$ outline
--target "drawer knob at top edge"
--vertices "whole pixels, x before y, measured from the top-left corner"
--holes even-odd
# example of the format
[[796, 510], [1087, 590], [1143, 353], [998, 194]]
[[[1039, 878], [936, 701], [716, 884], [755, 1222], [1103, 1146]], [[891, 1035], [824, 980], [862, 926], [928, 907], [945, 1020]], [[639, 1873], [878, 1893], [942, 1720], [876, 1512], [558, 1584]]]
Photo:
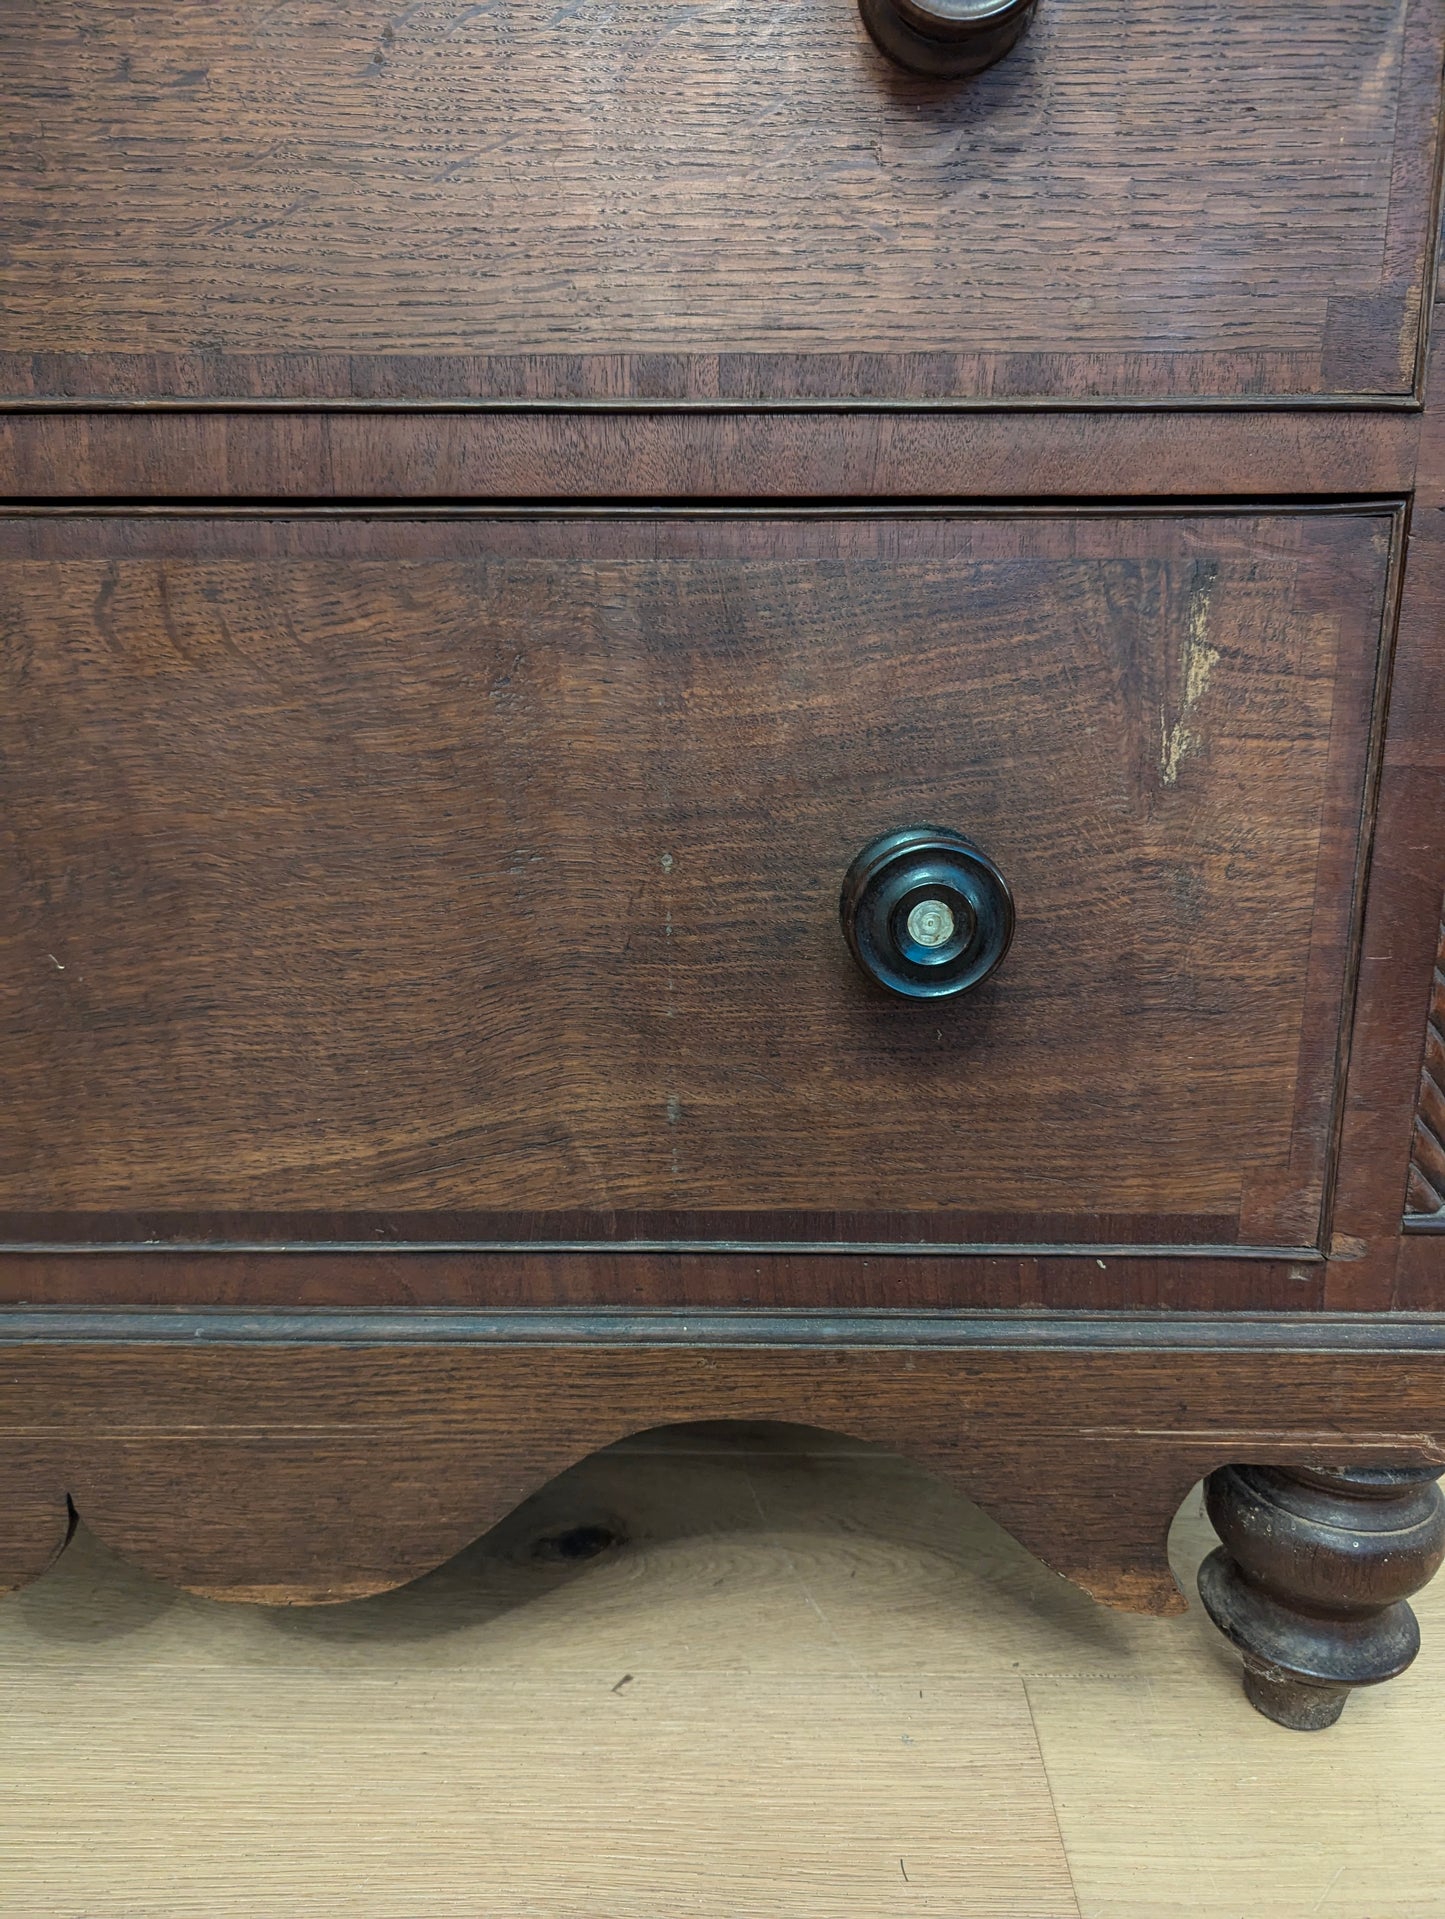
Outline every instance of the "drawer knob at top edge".
[[860, 9], [866, 27], [881, 52], [894, 63], [910, 71], [938, 78], [960, 78], [982, 71], [1006, 55], [1028, 27], [1038, 0], [860, 0]]
[[840, 897], [840, 916], [845, 938], [861, 970], [874, 982], [900, 997], [925, 1001], [956, 996], [978, 987], [1000, 965], [1012, 941], [1015, 915], [1011, 892], [999, 869], [971, 840], [949, 828], [921, 825], [896, 830], [874, 839], [856, 857], [845, 876]]

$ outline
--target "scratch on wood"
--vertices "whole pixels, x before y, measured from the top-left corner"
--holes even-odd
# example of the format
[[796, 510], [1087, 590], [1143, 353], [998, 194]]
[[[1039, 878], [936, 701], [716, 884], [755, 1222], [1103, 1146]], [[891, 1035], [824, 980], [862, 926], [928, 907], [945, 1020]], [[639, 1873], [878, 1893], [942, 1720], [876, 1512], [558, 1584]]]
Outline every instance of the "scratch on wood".
[[[1445, 1438], [1435, 1432], [1347, 1434], [1334, 1430], [1286, 1430], [1279, 1428], [1156, 1428], [1132, 1426], [1077, 1429], [1080, 1441], [1151, 1440], [1190, 1445], [1207, 1440], [1235, 1450], [1230, 1456], [1261, 1462], [1310, 1454], [1329, 1458], [1360, 1454], [1368, 1460], [1407, 1456], [1430, 1464], [1445, 1463]], [[1238, 1450], [1243, 1447], [1256, 1449], [1247, 1454]]]
[[1179, 711], [1171, 726], [1167, 713], [1161, 709], [1161, 775], [1165, 785], [1176, 785], [1183, 759], [1202, 742], [1189, 723], [1209, 686], [1211, 675], [1220, 658], [1220, 652], [1208, 642], [1208, 621], [1216, 568], [1210, 566], [1200, 568], [1190, 593], [1183, 659], [1183, 687]]

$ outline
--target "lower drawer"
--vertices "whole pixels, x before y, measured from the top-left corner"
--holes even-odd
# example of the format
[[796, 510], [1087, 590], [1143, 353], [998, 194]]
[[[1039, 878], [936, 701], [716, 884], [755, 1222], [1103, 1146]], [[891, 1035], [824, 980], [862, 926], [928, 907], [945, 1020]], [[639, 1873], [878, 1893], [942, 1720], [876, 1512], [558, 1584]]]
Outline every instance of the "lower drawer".
[[[159, 1243], [947, 1247], [1311, 1248], [1329, 1183], [1398, 515], [1387, 509], [1233, 513], [823, 514], [13, 514], [0, 522], [0, 1206], [12, 1245]], [[839, 884], [873, 837], [921, 821], [960, 830], [996, 862], [1016, 905], [1013, 945], [989, 979], [955, 999], [900, 999], [865, 977], [839, 930]]]

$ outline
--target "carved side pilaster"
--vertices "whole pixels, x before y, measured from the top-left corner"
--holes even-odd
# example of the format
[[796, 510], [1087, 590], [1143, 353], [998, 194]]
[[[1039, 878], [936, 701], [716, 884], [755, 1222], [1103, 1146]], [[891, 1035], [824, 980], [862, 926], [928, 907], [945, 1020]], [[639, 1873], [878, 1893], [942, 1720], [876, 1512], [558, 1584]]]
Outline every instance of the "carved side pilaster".
[[1427, 1028], [1426, 1047], [1414, 1130], [1406, 1207], [1409, 1218], [1445, 1218], [1445, 923], [1442, 923]]

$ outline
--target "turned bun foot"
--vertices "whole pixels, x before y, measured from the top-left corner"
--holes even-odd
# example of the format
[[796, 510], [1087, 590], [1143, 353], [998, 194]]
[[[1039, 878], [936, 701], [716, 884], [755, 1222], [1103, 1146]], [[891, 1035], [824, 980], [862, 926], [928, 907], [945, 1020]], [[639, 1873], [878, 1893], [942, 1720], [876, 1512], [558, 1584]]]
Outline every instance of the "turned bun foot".
[[1353, 1687], [1391, 1680], [1409, 1665], [1419, 1649], [1419, 1626], [1405, 1599], [1430, 1580], [1445, 1558], [1445, 1502], [1436, 1483], [1442, 1469], [1302, 1468], [1231, 1466], [1212, 1473], [1206, 1485], [1207, 1509], [1223, 1543], [1199, 1568], [1199, 1593], [1212, 1619], [1244, 1655], [1244, 1693], [1258, 1710], [1276, 1723], [1296, 1730], [1319, 1730], [1336, 1722]]

